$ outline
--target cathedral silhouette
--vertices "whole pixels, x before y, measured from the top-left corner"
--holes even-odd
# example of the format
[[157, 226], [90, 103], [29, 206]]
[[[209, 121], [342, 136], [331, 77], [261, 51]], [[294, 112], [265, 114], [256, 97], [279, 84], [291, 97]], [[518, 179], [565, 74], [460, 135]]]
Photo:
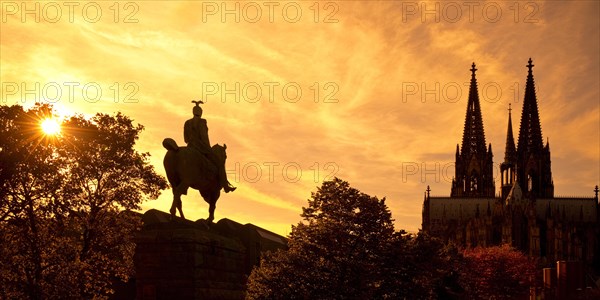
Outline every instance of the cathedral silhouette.
[[501, 184], [499, 195], [495, 194], [492, 147], [486, 144], [482, 117], [475, 73], [477, 69], [472, 64], [470, 87], [462, 143], [456, 150], [455, 175], [452, 182], [450, 197], [431, 197], [429, 185], [425, 193], [422, 215], [422, 231], [464, 247], [489, 246], [508, 244], [534, 257], [550, 262], [561, 260], [578, 260], [591, 263], [600, 248], [599, 233], [599, 223], [598, 186], [595, 187], [595, 196], [581, 197], [554, 197], [549, 141], [543, 144], [542, 134], [533, 74], [533, 65], [530, 57], [518, 138], [516, 147], [513, 135], [511, 110], [509, 105], [508, 124], [504, 160], [500, 166]]

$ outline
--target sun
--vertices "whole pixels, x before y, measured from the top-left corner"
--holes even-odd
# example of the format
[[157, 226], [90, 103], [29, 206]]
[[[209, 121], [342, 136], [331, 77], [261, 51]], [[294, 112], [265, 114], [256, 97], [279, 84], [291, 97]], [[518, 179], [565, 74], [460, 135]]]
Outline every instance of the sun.
[[41, 122], [41, 127], [43, 132], [47, 135], [55, 135], [59, 133], [60, 133], [60, 125], [57, 119], [47, 118]]

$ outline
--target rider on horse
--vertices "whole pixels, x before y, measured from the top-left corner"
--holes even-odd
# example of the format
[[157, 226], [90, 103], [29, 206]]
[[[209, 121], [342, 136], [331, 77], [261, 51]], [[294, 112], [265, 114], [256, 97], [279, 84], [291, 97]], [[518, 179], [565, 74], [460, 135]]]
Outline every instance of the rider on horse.
[[186, 121], [184, 125], [184, 139], [190, 149], [192, 149], [196, 151], [198, 155], [203, 155], [209, 159], [217, 168], [218, 172], [218, 177], [220, 184], [226, 193], [236, 190], [228, 181], [224, 163], [220, 163], [216, 156], [212, 151], [209, 140], [207, 123], [206, 119], [201, 118], [202, 114], [202, 108], [198, 105], [204, 102], [201, 101], [191, 101], [196, 104], [193, 108], [193, 118]]

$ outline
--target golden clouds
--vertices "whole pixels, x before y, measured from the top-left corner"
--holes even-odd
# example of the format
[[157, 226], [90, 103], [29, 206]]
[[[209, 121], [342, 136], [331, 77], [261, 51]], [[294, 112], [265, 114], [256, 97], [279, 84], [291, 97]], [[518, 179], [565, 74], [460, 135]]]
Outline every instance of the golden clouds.
[[[264, 2], [141, 1], [127, 7], [101, 2], [102, 15], [96, 23], [82, 17], [83, 2], [76, 8], [72, 23], [65, 13], [58, 23], [21, 21], [20, 11], [7, 16], [1, 25], [1, 82], [17, 83], [19, 90], [11, 96], [2, 91], [7, 104], [21, 103], [23, 81], [30, 90], [38, 81], [40, 90], [26, 97], [26, 103], [43, 96], [45, 84], [56, 81], [64, 93], [56, 103], [68, 110], [87, 113], [122, 111], [146, 127], [137, 148], [151, 152], [154, 166], [161, 172], [164, 151], [159, 142], [170, 136], [182, 144], [182, 125], [191, 115], [191, 100], [206, 96], [205, 111], [212, 143], [228, 144], [228, 170], [238, 173], [238, 192], [222, 195], [216, 215], [246, 222], [277, 224], [275, 232], [286, 233], [281, 224], [294, 224], [309, 195], [334, 168], [325, 168], [327, 163], [336, 163], [336, 174], [367, 193], [387, 196], [398, 226], [415, 231], [420, 225], [422, 192], [429, 183], [438, 195], [450, 193], [449, 176], [421, 176], [431, 169], [439, 173], [444, 165], [452, 162], [456, 143], [460, 143], [472, 61], [476, 63], [487, 143], [492, 143], [497, 164], [503, 156], [508, 102], [513, 103], [513, 120], [519, 120], [526, 74], [525, 62], [532, 56], [544, 137], [550, 136], [557, 193], [583, 194], [600, 180], [599, 165], [598, 66], [598, 3], [534, 2], [538, 10], [528, 19], [533, 9], [520, 2], [517, 13], [513, 3], [500, 3], [502, 14], [497, 22], [490, 22], [495, 5], [484, 2], [473, 8], [476, 14], [471, 22], [466, 3], [457, 2], [463, 13], [457, 22], [449, 22], [453, 8], [444, 2], [420, 2], [413, 12], [406, 2], [366, 1], [335, 2], [333, 6], [318, 2], [318, 17], [312, 2], [277, 2], [271, 20]], [[191, 218], [205, 217], [207, 207], [197, 194], [183, 199]], [[95, 103], [82, 95], [88, 83], [96, 83], [103, 93]], [[159, 199], [145, 205], [165, 210], [170, 206], [171, 192], [166, 190]], [[430, 14], [423, 23], [422, 3], [431, 10], [439, 3], [439, 22]], [[262, 177], [256, 181], [248, 166], [261, 165]], [[232, 11], [238, 8], [239, 23], [235, 13], [223, 16], [221, 10], [223, 2]], [[77, 82], [72, 99], [67, 99], [69, 82]], [[565, 163], [571, 155], [583, 155], [587, 160]], [[278, 163], [272, 178], [266, 175], [269, 163]], [[254, 18], [257, 4], [263, 12], [258, 22], [248, 22]], [[303, 15], [295, 22], [294, 10], [298, 4]], [[418, 166], [416, 173], [408, 175], [407, 166]], [[592, 169], [579, 179], [577, 169]], [[298, 168], [302, 175], [297, 181], [291, 180]], [[136, 101], [124, 101], [134, 91]], [[481, 15], [486, 4], [491, 15]], [[286, 3], [290, 15], [281, 14]], [[567, 177], [577, 178], [563, 186]], [[512, 129], [518, 133], [518, 121]], [[302, 97], [294, 99], [300, 89]]]

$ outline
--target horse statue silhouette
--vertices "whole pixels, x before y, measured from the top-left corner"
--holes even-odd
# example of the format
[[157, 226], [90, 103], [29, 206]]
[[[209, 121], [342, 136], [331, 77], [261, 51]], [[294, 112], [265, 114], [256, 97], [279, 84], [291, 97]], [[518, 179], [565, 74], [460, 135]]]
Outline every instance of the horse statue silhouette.
[[207, 220], [210, 224], [214, 219], [214, 214], [216, 203], [220, 196], [222, 187], [226, 193], [236, 189], [227, 182], [225, 170], [226, 152], [227, 145], [216, 144], [209, 148], [208, 129], [206, 125], [206, 120], [201, 118], [202, 110], [199, 106], [202, 101], [191, 101], [196, 104], [193, 111], [194, 117], [186, 122], [184, 129], [184, 135], [188, 146], [181, 147], [171, 138], [164, 139], [162, 144], [168, 150], [163, 161], [168, 180], [172, 188], [174, 196], [170, 212], [173, 219], [176, 215], [176, 208], [179, 212], [180, 216], [185, 219], [182, 208], [181, 195], [186, 195], [189, 188], [197, 189], [203, 198], [209, 205], [209, 216]]

